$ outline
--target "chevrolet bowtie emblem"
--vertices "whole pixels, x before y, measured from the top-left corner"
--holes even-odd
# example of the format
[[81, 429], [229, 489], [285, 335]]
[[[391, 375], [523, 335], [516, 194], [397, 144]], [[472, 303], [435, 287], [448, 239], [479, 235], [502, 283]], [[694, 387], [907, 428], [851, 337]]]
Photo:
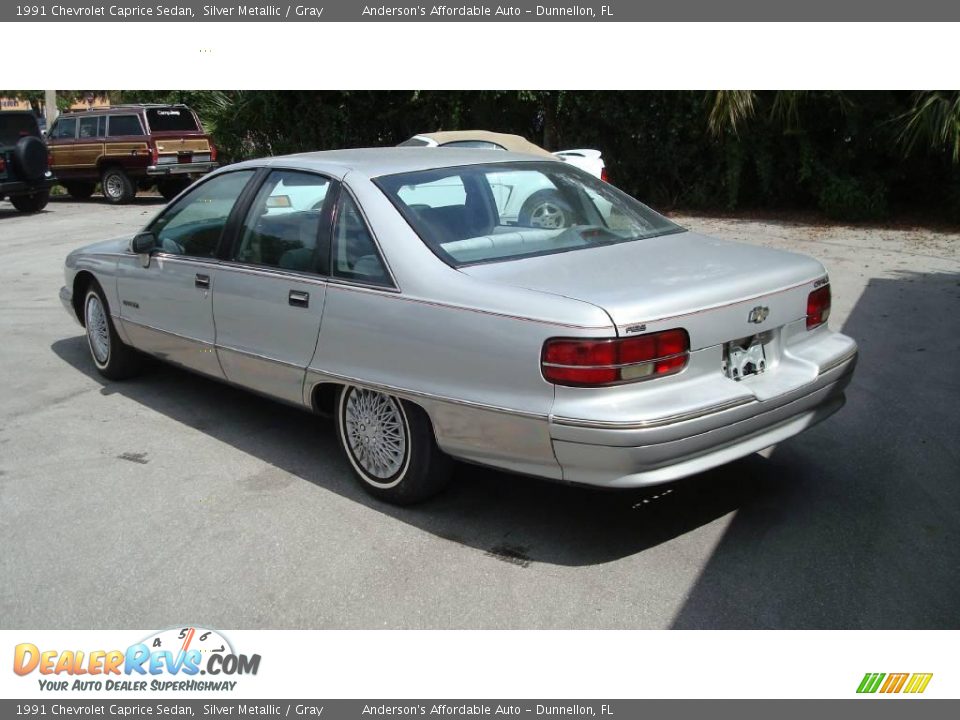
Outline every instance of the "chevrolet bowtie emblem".
[[759, 324], [765, 321], [769, 314], [769, 308], [765, 306], [757, 306], [751, 310], [748, 316], [748, 322], [752, 323]]

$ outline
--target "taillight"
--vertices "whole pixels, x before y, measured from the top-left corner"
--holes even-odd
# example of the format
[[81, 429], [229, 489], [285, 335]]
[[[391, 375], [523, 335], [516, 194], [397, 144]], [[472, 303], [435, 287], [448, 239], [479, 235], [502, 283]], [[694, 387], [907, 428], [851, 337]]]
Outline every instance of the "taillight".
[[156, 166], [159, 162], [159, 153], [158, 149], [156, 145], [150, 145], [151, 159], [151, 165]]
[[217, 148], [211, 143], [209, 144], [210, 152], [210, 160], [212, 161], [216, 161], [217, 159]]
[[5, 159], [1, 156], [0, 157], [0, 173], [4, 173], [6, 170], [6, 163]]
[[806, 327], [809, 331], [827, 322], [830, 314], [831, 304], [831, 293], [829, 284], [812, 291], [809, 295], [807, 300]]
[[604, 166], [601, 171], [600, 179], [604, 182], [610, 183], [609, 182], [609, 175], [606, 167]]
[[629, 338], [601, 339], [551, 338], [544, 343], [541, 358], [542, 375], [548, 381], [559, 385], [576, 386], [605, 386], [671, 375], [679, 372], [686, 366], [689, 356], [689, 336], [684, 329], [673, 329]]

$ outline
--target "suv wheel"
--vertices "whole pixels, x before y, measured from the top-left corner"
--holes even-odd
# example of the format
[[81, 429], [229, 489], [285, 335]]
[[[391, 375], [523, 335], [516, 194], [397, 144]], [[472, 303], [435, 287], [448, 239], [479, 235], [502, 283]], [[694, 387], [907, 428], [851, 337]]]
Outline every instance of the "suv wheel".
[[157, 183], [157, 188], [162, 197], [169, 202], [190, 184], [190, 180], [163, 180]]
[[11, 202], [18, 211], [30, 213], [37, 212], [43, 209], [48, 203], [50, 195], [48, 189], [27, 195], [14, 196], [10, 198]]
[[101, 187], [103, 194], [107, 201], [113, 204], [123, 204], [128, 203], [134, 198], [136, 191], [135, 185], [121, 168], [115, 167], [105, 169], [101, 176]]
[[63, 185], [71, 197], [80, 200], [85, 200], [91, 197], [95, 189], [95, 183], [89, 182], [75, 181], [77, 182], [64, 182]]

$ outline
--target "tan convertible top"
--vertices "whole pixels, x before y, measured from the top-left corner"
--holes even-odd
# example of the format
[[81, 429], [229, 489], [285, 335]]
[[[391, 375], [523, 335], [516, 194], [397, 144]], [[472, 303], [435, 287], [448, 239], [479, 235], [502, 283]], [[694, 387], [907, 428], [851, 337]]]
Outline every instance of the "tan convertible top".
[[501, 146], [508, 151], [545, 156], [556, 159], [551, 153], [518, 135], [479, 130], [462, 130], [460, 131], [444, 131], [432, 133], [419, 133], [418, 137], [430, 138], [440, 145], [452, 142], [475, 140], [494, 143]]

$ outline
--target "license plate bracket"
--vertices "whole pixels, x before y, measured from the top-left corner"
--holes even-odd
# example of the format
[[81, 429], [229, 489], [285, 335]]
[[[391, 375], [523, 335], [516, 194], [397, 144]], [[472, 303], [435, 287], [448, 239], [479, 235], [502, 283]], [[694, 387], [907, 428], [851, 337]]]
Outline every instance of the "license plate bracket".
[[767, 365], [763, 337], [759, 335], [749, 337], [725, 343], [723, 355], [723, 370], [726, 376], [738, 382], [746, 377], [764, 373]]

